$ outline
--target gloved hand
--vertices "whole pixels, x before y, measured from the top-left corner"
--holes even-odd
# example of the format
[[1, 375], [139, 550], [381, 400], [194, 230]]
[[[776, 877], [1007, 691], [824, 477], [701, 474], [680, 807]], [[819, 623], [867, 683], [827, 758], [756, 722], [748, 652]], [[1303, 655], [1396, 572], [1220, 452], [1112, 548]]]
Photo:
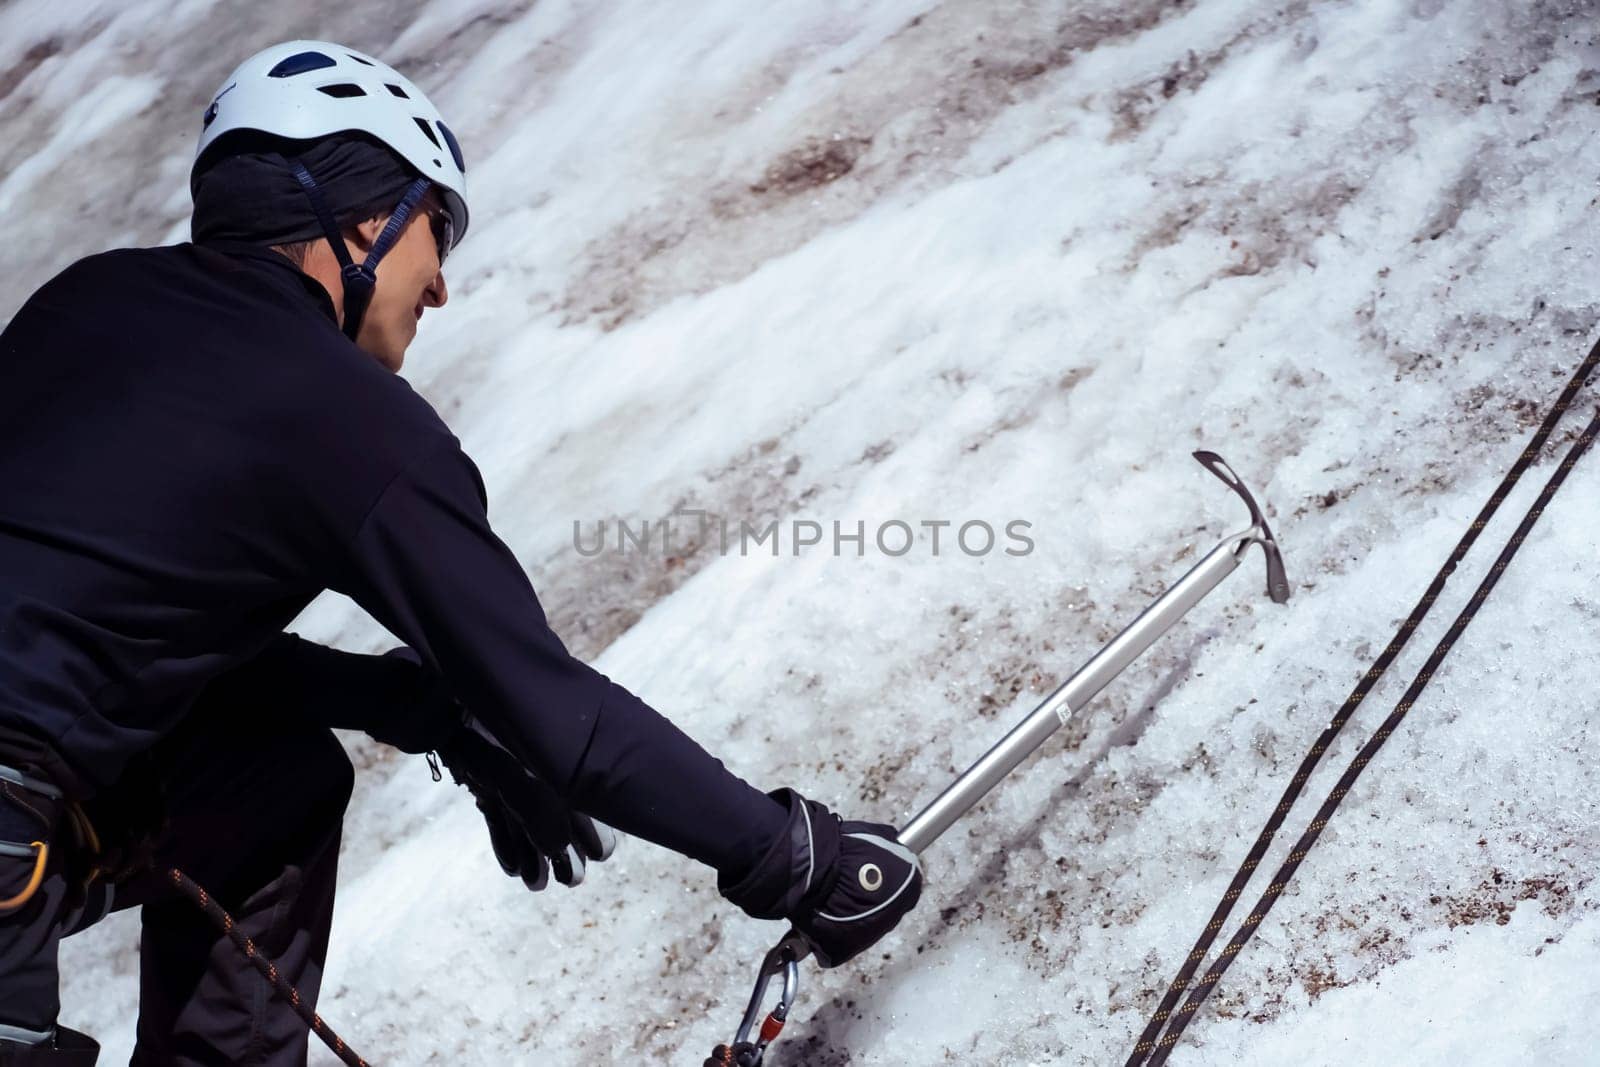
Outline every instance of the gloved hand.
[[785, 830], [749, 872], [720, 872], [719, 891], [755, 918], [786, 918], [807, 938], [821, 967], [831, 967], [847, 962], [886, 935], [919, 900], [922, 881], [917, 855], [898, 843], [896, 829], [886, 824], [842, 820], [823, 805], [786, 789], [769, 794], [790, 808]]
[[579, 885], [585, 877], [587, 861], [603, 861], [613, 853], [617, 841], [612, 829], [571, 808], [555, 790], [525, 770], [517, 758], [469, 724], [461, 727], [438, 743], [435, 750], [457, 783], [468, 787], [487, 823], [493, 848], [504, 872], [521, 879], [532, 892], [545, 888], [552, 868], [557, 881], [569, 887]]
[[446, 765], [456, 783], [467, 787], [485, 819], [496, 856], [503, 870], [536, 892], [546, 887], [552, 868], [559, 883], [571, 887], [584, 881], [587, 861], [603, 861], [615, 851], [616, 835], [610, 828], [572, 809], [552, 788], [525, 770], [519, 760], [495, 741], [455, 699], [444, 679], [425, 666], [414, 649], [399, 647], [382, 656], [400, 674], [387, 682], [397, 699], [386, 706], [383, 721], [332, 723], [364, 729], [375, 739], [408, 752], [428, 752], [431, 765], [435, 754]]

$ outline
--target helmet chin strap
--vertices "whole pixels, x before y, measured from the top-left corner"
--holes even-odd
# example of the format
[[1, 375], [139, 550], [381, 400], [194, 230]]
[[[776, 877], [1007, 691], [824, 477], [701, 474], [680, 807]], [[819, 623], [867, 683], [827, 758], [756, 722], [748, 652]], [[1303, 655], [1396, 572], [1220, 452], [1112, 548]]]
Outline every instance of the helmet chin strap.
[[295, 176], [304, 189], [340, 265], [344, 296], [343, 332], [350, 340], [355, 341], [376, 285], [375, 267], [397, 239], [412, 213], [432, 183], [427, 178], [418, 178], [410, 185], [363, 263], [357, 265], [351, 258], [342, 235], [315, 180], [301, 160], [290, 160]]

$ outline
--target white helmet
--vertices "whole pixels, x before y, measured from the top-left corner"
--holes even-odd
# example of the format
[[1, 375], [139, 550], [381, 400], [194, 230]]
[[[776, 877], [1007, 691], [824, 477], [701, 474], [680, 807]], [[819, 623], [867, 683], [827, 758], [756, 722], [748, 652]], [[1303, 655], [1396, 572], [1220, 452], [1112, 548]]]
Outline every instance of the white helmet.
[[465, 166], [458, 142], [429, 100], [414, 84], [387, 65], [361, 53], [334, 43], [302, 40], [276, 44], [247, 59], [230, 75], [205, 111], [190, 186], [208, 149], [222, 136], [235, 130], [251, 130], [295, 140], [308, 140], [344, 132], [360, 132], [382, 142], [440, 189], [453, 222], [454, 240], [458, 244], [468, 225]]

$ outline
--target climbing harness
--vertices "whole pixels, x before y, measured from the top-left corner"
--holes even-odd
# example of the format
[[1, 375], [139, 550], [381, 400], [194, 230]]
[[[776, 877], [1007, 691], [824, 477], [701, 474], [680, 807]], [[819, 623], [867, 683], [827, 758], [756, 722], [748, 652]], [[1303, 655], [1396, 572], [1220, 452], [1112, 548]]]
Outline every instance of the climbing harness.
[[[897, 834], [900, 843], [920, 854], [995, 787], [1000, 781], [1233, 572], [1252, 545], [1261, 545], [1266, 558], [1268, 595], [1275, 603], [1285, 603], [1291, 594], [1279, 548], [1254, 497], [1222, 458], [1212, 451], [1194, 452], [1194, 458], [1238, 495], [1249, 511], [1251, 527], [1224, 539], [935, 799]], [[734, 1041], [713, 1050], [710, 1064], [734, 1067], [760, 1067], [766, 1049], [780, 1034], [798, 996], [798, 965], [811, 951], [803, 936], [792, 930], [763, 959], [753, 993]], [[779, 1003], [756, 1030], [769, 985], [779, 974], [784, 978]]]
[[[309, 1027], [348, 1067], [369, 1067], [311, 1008], [300, 992], [279, 973], [277, 969], [237, 927], [233, 918], [202, 888], [177, 868], [168, 869], [167, 877], [176, 889], [191, 901], [228, 937], [278, 994], [304, 1020]], [[83, 891], [103, 876], [101, 842], [81, 805], [67, 801], [61, 791], [52, 784], [30, 777], [11, 767], [0, 765], [0, 793], [39, 818], [45, 837], [56, 820], [56, 810], [71, 821], [71, 831], [92, 862], [81, 882]], [[0, 856], [33, 860], [32, 872], [22, 889], [7, 899], [0, 899], [0, 918], [20, 911], [37, 895], [46, 875], [51, 851], [47, 841], [35, 840], [28, 844], [0, 841]], [[19, 794], [18, 790], [34, 795], [37, 805]], [[109, 909], [110, 893], [104, 894], [104, 906]]]
[[[62, 793], [52, 785], [32, 778], [9, 766], [0, 765], [0, 794], [14, 805], [40, 821], [40, 835], [46, 836], [55, 811], [62, 800]], [[18, 911], [31, 901], [43, 882], [50, 851], [47, 841], [36, 839], [29, 841], [0, 841], [0, 855], [17, 859], [33, 859], [33, 866], [29, 878], [22, 888], [11, 896], [0, 900], [0, 916]], [[38, 801], [30, 801], [23, 793], [32, 795]]]
[[1158, 1067], [1163, 1064], [1190, 1021], [1269, 911], [1363, 770], [1405, 717], [1494, 586], [1559, 487], [1600, 430], [1600, 409], [1566, 454], [1494, 563], [1391, 713], [1354, 758], [1248, 916], [1179, 1009], [1174, 1010], [1303, 787], [1336, 737], [1412, 636], [1437, 599], [1447, 580], [1535, 458], [1600, 360], [1599, 341], [1574, 374], [1519, 457], [1456, 546], [1417, 604], [1307, 753], [1280, 800], [1135, 1045], [1124, 1067]]

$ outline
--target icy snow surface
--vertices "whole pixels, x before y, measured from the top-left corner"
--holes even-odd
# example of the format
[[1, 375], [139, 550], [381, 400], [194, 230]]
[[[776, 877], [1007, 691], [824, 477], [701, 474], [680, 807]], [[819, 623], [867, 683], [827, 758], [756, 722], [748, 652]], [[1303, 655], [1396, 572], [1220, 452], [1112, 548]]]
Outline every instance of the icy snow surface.
[[[568, 642], [766, 789], [790, 783], [849, 814], [904, 821], [1244, 516], [1188, 452], [1220, 450], [1268, 505], [1297, 593], [1285, 608], [1266, 601], [1258, 554], [929, 853], [926, 902], [876, 953], [833, 973], [806, 968], [800, 1008], [770, 1060], [779, 1065], [1119, 1063], [1305, 750], [1409, 609], [1596, 334], [1600, 69], [1596, 3], [1481, 0], [767, 3], [574, 0], [239, 4], [200, 0], [13, 0], [0, 9], [0, 203], [7, 229], [0, 315], [68, 261], [107, 246], [187, 237], [186, 170], [202, 107], [229, 67], [262, 45], [293, 36], [327, 36], [389, 58], [428, 90], [462, 136], [472, 168], [473, 231], [450, 265], [451, 306], [428, 315], [405, 371], [463, 438], [488, 477], [494, 514]], [[1441, 674], [1360, 784], [1173, 1057], [1184, 1065], [1600, 1062], [1600, 836], [1595, 747], [1599, 455], [1580, 465]], [[749, 921], [717, 896], [710, 872], [636, 839], [578, 889], [532, 896], [499, 873], [466, 795], [359, 737], [346, 737], [360, 773], [321, 1012], [374, 1063], [697, 1063], [735, 1024], [775, 925]], [[124, 914], [67, 943], [63, 1020], [101, 1036], [109, 1064], [127, 1059], [136, 1007], [136, 918]], [[1429, 621], [1324, 763], [1267, 864], [1274, 867], [1351, 754], [1393, 704], [1550, 471], [1548, 456], [1502, 510]], [[783, 554], [719, 552], [714, 539], [667, 552], [579, 555], [573, 523], [659, 520], [682, 506], [781, 529]], [[347, 602], [327, 600], [300, 621], [304, 635], [364, 651], [391, 641]], [[877, 550], [872, 533], [888, 520], [952, 522], [898, 558]], [[953, 538], [972, 519], [997, 528], [993, 551], [968, 556]], [[819, 522], [824, 543], [791, 555], [794, 519]], [[1010, 520], [1030, 522], [1031, 553], [1006, 555]], [[1596, 397], [1591, 391], [1550, 445], [1564, 450]], [[832, 522], [867, 538], [832, 554]]]

